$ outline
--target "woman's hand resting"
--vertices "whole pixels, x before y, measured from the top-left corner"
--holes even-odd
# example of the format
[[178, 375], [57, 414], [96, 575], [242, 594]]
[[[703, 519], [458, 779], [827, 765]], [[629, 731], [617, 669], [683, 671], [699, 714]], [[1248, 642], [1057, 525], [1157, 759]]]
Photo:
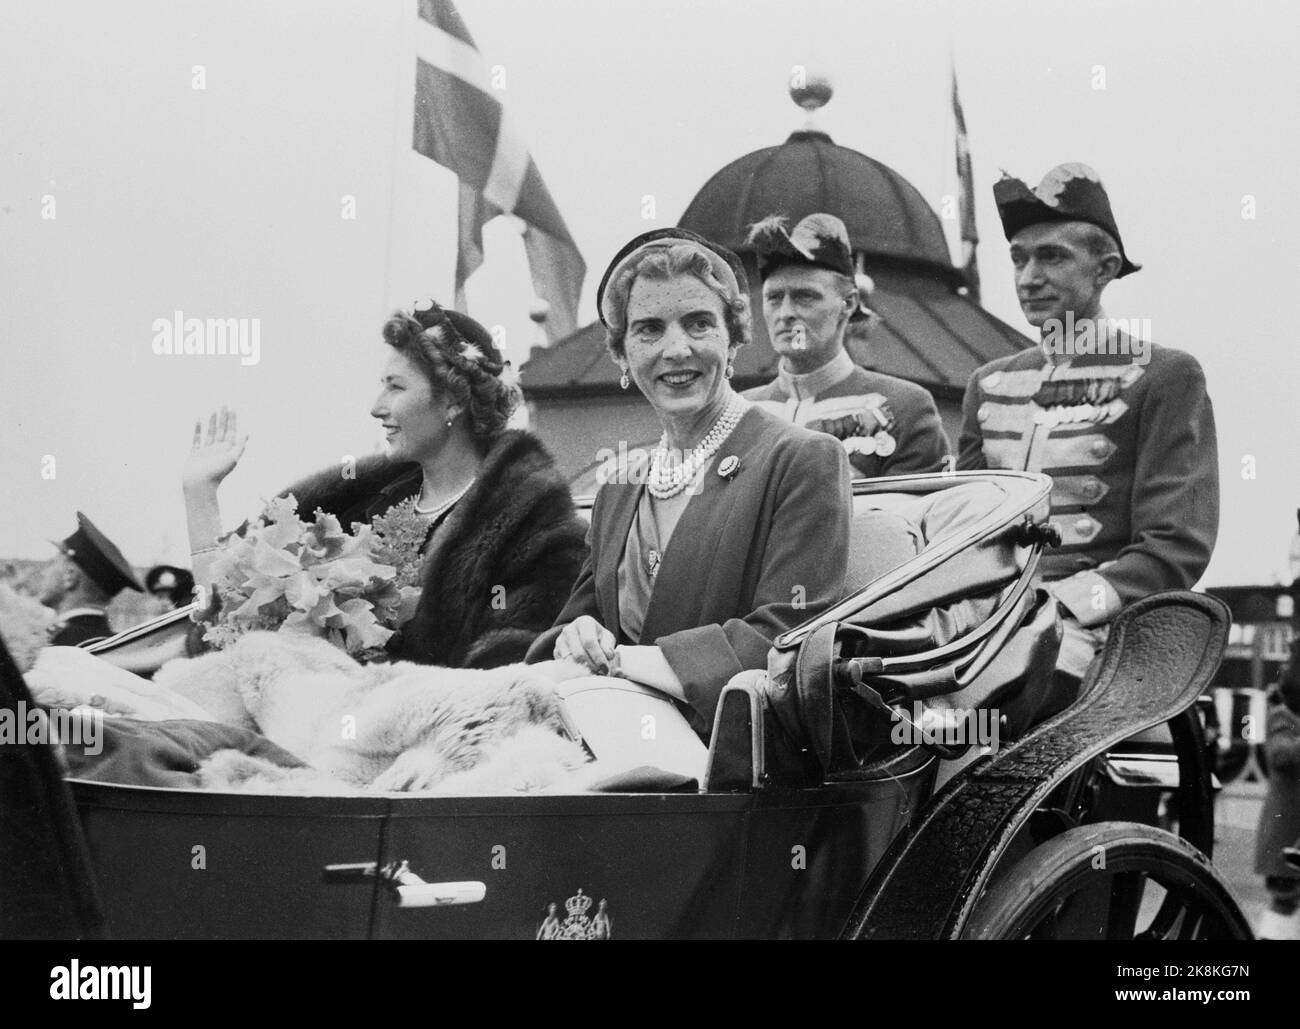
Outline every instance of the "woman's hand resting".
[[596, 674], [604, 674], [613, 656], [617, 641], [614, 635], [594, 618], [588, 615], [581, 615], [566, 626], [557, 637], [553, 655], [555, 659], [571, 661], [586, 667]]
[[200, 421], [195, 424], [191, 451], [183, 470], [183, 483], [187, 489], [205, 487], [215, 489], [235, 467], [243, 453], [248, 437], [239, 435], [235, 413], [223, 407], [219, 413], [215, 412], [209, 418], [206, 437]]

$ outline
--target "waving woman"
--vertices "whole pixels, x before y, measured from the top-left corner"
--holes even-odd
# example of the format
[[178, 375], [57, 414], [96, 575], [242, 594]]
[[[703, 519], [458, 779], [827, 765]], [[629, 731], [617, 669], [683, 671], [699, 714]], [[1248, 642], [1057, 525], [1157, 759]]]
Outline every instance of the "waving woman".
[[589, 557], [555, 626], [532, 645], [528, 660], [569, 659], [601, 674], [618, 675], [652, 686], [687, 704], [697, 733], [708, 734], [721, 688], [738, 671], [764, 667], [772, 638], [840, 598], [847, 555], [850, 512], [850, 472], [844, 452], [833, 438], [783, 422], [744, 401], [729, 386], [736, 351], [751, 338], [746, 276], [737, 256], [683, 229], [646, 233], [629, 242], [610, 264], [597, 293], [612, 357], [623, 371], [624, 389], [634, 381], [659, 417], [664, 434], [646, 469], [624, 468], [599, 491], [593, 508]]
[[[389, 349], [372, 415], [384, 425], [388, 453], [359, 461], [352, 477], [333, 466], [286, 489], [297, 498], [300, 517], [309, 518], [318, 507], [338, 517], [343, 526], [366, 521], [415, 496], [415, 514], [427, 522], [418, 608], [388, 647], [395, 657], [452, 667], [491, 667], [521, 660], [531, 641], [554, 621], [570, 590], [585, 554], [584, 527], [575, 513], [567, 487], [541, 443], [528, 432], [505, 427], [521, 396], [487, 331], [470, 317], [426, 301], [411, 312], [397, 312], [382, 328]], [[193, 449], [184, 474], [185, 502], [197, 581], [207, 583], [221, 530], [217, 488], [238, 462], [246, 443], [231, 412], [223, 411], [195, 429]]]

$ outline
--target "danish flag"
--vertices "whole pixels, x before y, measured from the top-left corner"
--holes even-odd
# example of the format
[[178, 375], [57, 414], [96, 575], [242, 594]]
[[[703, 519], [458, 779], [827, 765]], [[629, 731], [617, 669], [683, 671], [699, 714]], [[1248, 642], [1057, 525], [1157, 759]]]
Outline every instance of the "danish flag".
[[451, 0], [419, 0], [416, 86], [413, 149], [454, 172], [459, 180], [459, 245], [455, 284], [457, 309], [464, 310], [464, 282], [483, 262], [482, 227], [498, 214], [513, 214], [525, 222], [524, 242], [535, 292], [551, 306], [545, 329], [551, 343], [576, 330], [578, 301], [587, 268], [532, 158], [492, 84], [489, 69]]

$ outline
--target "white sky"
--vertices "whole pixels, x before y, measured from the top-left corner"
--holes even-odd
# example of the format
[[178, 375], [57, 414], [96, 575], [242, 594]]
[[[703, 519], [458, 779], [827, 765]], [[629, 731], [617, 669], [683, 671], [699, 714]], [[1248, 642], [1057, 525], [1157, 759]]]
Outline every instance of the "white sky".
[[[253, 439], [224, 492], [228, 524], [297, 477], [379, 443], [368, 411], [383, 354], [377, 331], [391, 306], [429, 293], [450, 302], [455, 253], [454, 178], [409, 149], [416, 2], [7, 2], [0, 8], [0, 475], [8, 500], [0, 517], [0, 556], [45, 556], [82, 508], [139, 564], [186, 558], [179, 474], [194, 417], [225, 401], [238, 408]], [[747, 151], [781, 142], [802, 120], [785, 91], [794, 64], [831, 74], [837, 91], [822, 120], [834, 139], [892, 165], [935, 205], [954, 189], [948, 63], [955, 53], [976, 172], [985, 305], [1023, 330], [990, 192], [1000, 167], [1033, 181], [1061, 160], [1092, 163], [1107, 184], [1130, 255], [1147, 267], [1106, 294], [1112, 316], [1150, 319], [1154, 340], [1191, 351], [1204, 364], [1218, 418], [1224, 505], [1220, 541], [1206, 583], [1271, 582], [1282, 569], [1300, 495], [1300, 384], [1288, 305], [1295, 294], [1300, 216], [1295, 119], [1300, 12], [1283, 0], [1202, 7], [1172, 2], [994, 2], [974, 4], [707, 0], [657, 2], [461, 0], [460, 8], [487, 62], [506, 70], [504, 98], [590, 267], [581, 318], [594, 319], [594, 286], [607, 259], [628, 237], [654, 224], [672, 224], [713, 171]], [[470, 285], [471, 314], [504, 327], [516, 362], [527, 356], [531, 291], [517, 231], [504, 220], [488, 228], [488, 265]], [[247, 368], [231, 357], [153, 355], [151, 323], [179, 309], [192, 317], [261, 318], [261, 363]], [[656, 222], [641, 219], [643, 196], [656, 198]], [[357, 219], [340, 217], [344, 195], [356, 197]], [[203, 65], [207, 88], [192, 89], [194, 65]], [[56, 218], [42, 219], [43, 197], [54, 197]], [[1245, 456], [1255, 458], [1257, 478], [1242, 479]], [[1242, 218], [1245, 195], [1255, 197], [1256, 218]], [[55, 458], [55, 478], [41, 477], [47, 454]]]

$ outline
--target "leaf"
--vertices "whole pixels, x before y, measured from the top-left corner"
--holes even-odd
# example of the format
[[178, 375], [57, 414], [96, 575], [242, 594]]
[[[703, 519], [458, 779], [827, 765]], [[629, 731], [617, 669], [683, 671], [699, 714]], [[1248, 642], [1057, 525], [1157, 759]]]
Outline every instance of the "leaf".
[[352, 599], [339, 606], [342, 619], [341, 627], [345, 632], [348, 651], [352, 651], [375, 646], [383, 646], [392, 635], [392, 631], [381, 627], [375, 619], [369, 602], [361, 599]]
[[325, 590], [313, 575], [306, 571], [301, 571], [290, 578], [284, 590], [284, 594], [289, 603], [296, 609], [306, 611], [313, 609], [325, 594]]
[[419, 587], [404, 586], [400, 588], [401, 599], [396, 617], [396, 625], [402, 625], [414, 617], [422, 592]]
[[326, 592], [311, 610], [310, 615], [314, 623], [321, 626], [332, 625], [336, 626], [344, 616], [333, 595]]
[[283, 582], [274, 581], [265, 585], [255, 588], [246, 601], [233, 611], [231, 617], [236, 620], [250, 619], [257, 616], [261, 608], [284, 596]]
[[276, 498], [268, 503], [259, 527], [259, 537], [274, 549], [282, 549], [300, 540], [307, 525], [297, 517], [297, 502], [295, 497], [291, 494], [285, 497]]
[[294, 575], [300, 570], [301, 566], [296, 556], [275, 548], [263, 540], [259, 540], [248, 563], [253, 571], [264, 576], [273, 577]]
[[324, 583], [331, 590], [352, 586], [363, 588], [372, 580], [388, 581], [395, 578], [397, 572], [392, 566], [379, 564], [365, 556], [351, 559], [341, 559], [319, 567], [326, 572]]
[[315, 513], [315, 523], [311, 528], [315, 530], [316, 534], [321, 540], [342, 539], [347, 536], [336, 516], [326, 512], [318, 507]]

